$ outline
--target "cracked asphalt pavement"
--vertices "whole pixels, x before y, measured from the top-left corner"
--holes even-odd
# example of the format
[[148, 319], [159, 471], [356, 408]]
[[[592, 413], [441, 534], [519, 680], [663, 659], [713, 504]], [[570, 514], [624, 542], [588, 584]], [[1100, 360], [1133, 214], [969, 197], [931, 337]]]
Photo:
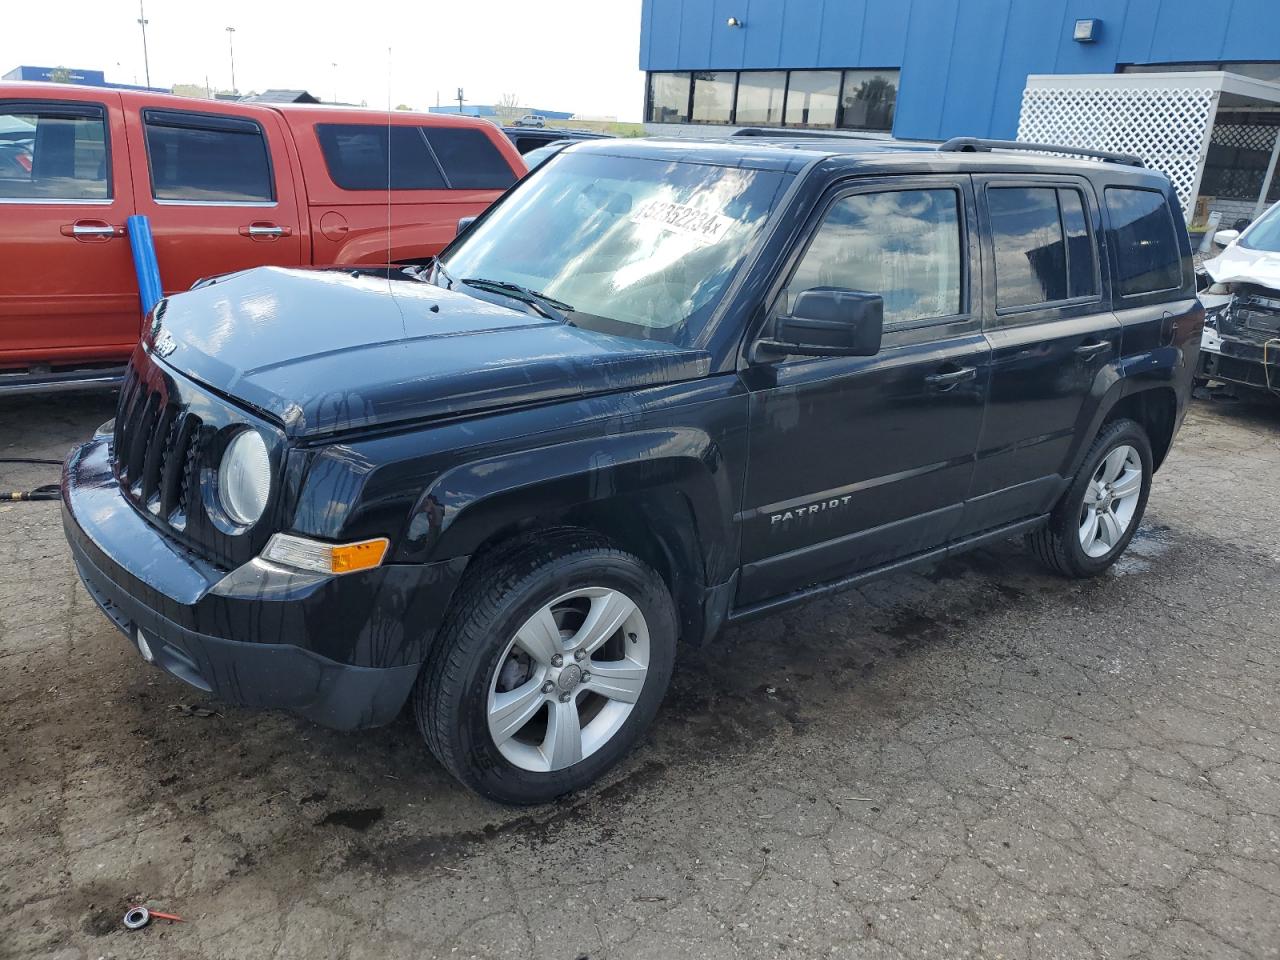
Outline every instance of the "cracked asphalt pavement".
[[[515, 811], [479, 800], [454, 783], [428, 754], [407, 716], [380, 730], [338, 735], [283, 714], [244, 711], [212, 703], [141, 661], [77, 584], [54, 503], [2, 504], [0, 512], [0, 958], [394, 959], [415, 957], [670, 958], [1280, 958], [1280, 487], [1280, 408], [1197, 401], [1153, 490], [1144, 528], [1125, 559], [1106, 577], [1074, 583], [1041, 572], [1014, 541], [728, 631], [714, 647], [682, 653], [668, 701], [642, 747], [597, 788], [546, 807]], [[60, 456], [112, 413], [109, 397], [6, 404], [0, 412], [0, 456]], [[21, 489], [53, 480], [54, 468], [0, 463], [0, 487]], [[126, 932], [120, 917], [136, 901], [185, 917]]]

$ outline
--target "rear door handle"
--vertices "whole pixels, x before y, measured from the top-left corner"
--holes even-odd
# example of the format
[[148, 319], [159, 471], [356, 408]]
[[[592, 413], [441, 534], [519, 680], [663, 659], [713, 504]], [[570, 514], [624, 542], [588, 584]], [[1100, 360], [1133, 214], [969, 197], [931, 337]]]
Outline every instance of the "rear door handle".
[[78, 220], [70, 224], [65, 224], [60, 227], [60, 233], [64, 236], [72, 237], [78, 240], [87, 241], [100, 241], [123, 235], [123, 229], [100, 220], [90, 220]]
[[238, 228], [240, 235], [255, 239], [275, 239], [280, 237], [289, 236], [291, 232], [290, 228], [269, 222], [255, 222]]
[[1074, 353], [1079, 356], [1086, 359], [1091, 359], [1112, 348], [1112, 343], [1107, 340], [1097, 342], [1084, 343], [1074, 348]]
[[930, 385], [944, 389], [949, 389], [962, 382], [976, 378], [977, 372], [976, 367], [963, 367], [954, 370], [935, 373], [925, 377], [925, 382]]

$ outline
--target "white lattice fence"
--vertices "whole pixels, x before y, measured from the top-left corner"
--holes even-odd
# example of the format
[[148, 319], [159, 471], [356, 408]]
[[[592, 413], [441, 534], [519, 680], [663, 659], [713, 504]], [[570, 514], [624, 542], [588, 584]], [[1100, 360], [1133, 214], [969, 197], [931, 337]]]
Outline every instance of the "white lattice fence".
[[1028, 87], [1024, 90], [1018, 134], [1018, 140], [1136, 154], [1149, 166], [1168, 175], [1176, 190], [1186, 216], [1190, 219], [1206, 138], [1214, 113], [1216, 91], [1212, 87], [1152, 88], [1115, 87], [1104, 81], [1095, 85]]

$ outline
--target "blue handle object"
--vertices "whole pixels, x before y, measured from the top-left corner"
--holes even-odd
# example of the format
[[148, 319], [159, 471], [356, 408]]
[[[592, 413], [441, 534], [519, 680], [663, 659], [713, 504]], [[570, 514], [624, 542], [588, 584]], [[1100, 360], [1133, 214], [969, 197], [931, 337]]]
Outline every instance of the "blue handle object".
[[149, 314], [156, 304], [163, 297], [159, 268], [149, 221], [145, 215], [133, 215], [127, 218], [127, 231], [138, 281], [140, 297], [144, 314]]

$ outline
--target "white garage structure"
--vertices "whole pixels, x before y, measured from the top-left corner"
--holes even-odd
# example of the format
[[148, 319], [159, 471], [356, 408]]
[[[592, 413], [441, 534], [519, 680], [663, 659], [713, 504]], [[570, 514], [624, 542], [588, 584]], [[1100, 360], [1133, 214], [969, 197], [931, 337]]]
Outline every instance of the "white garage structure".
[[1200, 219], [1213, 210], [1221, 213], [1224, 226], [1241, 217], [1253, 218], [1269, 203], [1280, 199], [1280, 179], [1275, 176], [1280, 151], [1280, 85], [1225, 72], [1170, 72], [1078, 75], [1029, 75], [1023, 96], [1018, 134], [1020, 141], [1074, 146], [1139, 155], [1147, 165], [1166, 174], [1174, 184], [1189, 225], [1195, 219], [1198, 198]]

